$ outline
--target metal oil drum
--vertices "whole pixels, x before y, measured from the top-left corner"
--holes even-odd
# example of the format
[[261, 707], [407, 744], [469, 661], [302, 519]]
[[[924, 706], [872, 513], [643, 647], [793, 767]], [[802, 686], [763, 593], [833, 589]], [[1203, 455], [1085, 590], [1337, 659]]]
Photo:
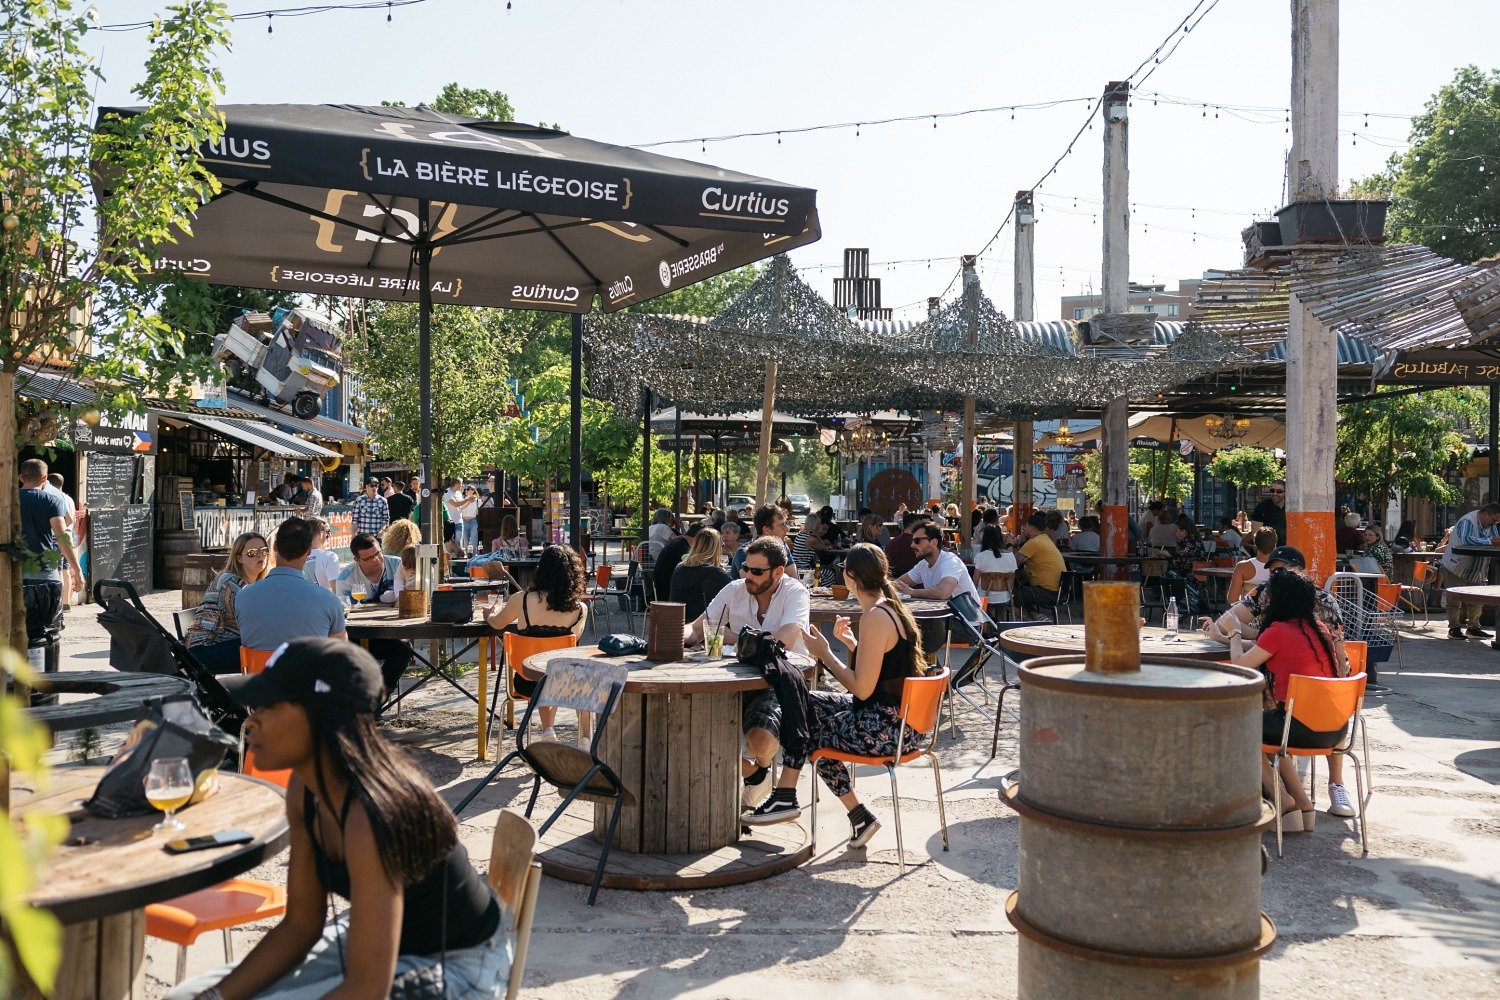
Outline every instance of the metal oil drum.
[[1262, 806], [1258, 756], [1263, 678], [1248, 668], [1193, 660], [1155, 659], [1132, 671], [1086, 671], [1084, 656], [1028, 659], [1019, 670], [1023, 698], [1019, 782], [1008, 782], [1001, 797], [1020, 814], [1018, 890], [1007, 903], [1007, 915], [1020, 932], [1020, 997], [1217, 998], [1245, 1000], [1259, 996], [1258, 959], [1274, 941], [1274, 928], [1260, 910], [1260, 835], [1271, 816]]

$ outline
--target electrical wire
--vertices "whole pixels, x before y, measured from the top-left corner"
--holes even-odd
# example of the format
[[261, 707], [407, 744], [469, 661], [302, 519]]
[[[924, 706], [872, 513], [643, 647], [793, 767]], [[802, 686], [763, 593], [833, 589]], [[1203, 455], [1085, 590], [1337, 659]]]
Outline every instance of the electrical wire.
[[[229, 20], [234, 21], [299, 17], [341, 11], [353, 11], [386, 9], [388, 17], [392, 9], [425, 4], [430, 0], [358, 0], [354, 2], [322, 4], [293, 7], [266, 9], [229, 14]], [[155, 22], [155, 18], [138, 21], [101, 24], [95, 30], [107, 32], [123, 32], [150, 29]]]

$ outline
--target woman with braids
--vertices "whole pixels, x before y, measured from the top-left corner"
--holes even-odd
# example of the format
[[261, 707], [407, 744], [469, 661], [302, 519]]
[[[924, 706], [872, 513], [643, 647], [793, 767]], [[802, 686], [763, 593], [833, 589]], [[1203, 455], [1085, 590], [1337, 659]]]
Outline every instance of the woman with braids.
[[[586, 591], [587, 583], [584, 565], [577, 553], [568, 545], [548, 545], [541, 553], [531, 587], [512, 595], [508, 601], [487, 616], [488, 625], [497, 630], [507, 630], [531, 637], [582, 636], [586, 623], [586, 610], [580, 599]], [[537, 710], [541, 722], [543, 739], [557, 740], [554, 727], [557, 711], [556, 707], [542, 707]], [[516, 692], [525, 698], [533, 697], [539, 682], [523, 675], [516, 663]], [[585, 721], [580, 718], [580, 743], [585, 732]]]
[[[1255, 643], [1249, 647], [1238, 633], [1230, 638], [1231, 663], [1263, 669], [1270, 677], [1275, 706], [1263, 712], [1262, 744], [1280, 745], [1286, 722], [1285, 702], [1291, 675], [1299, 674], [1334, 678], [1348, 672], [1336, 650], [1333, 634], [1317, 615], [1316, 585], [1303, 574], [1285, 569], [1273, 570], [1267, 583], [1264, 609]], [[1280, 772], [1285, 790], [1280, 806], [1283, 813], [1283, 829], [1295, 832], [1311, 832], [1314, 828], [1315, 808], [1296, 772], [1295, 760], [1289, 757], [1280, 761]], [[1287, 745], [1309, 749], [1335, 747], [1344, 738], [1344, 731], [1314, 732], [1293, 718]], [[1262, 783], [1268, 794], [1275, 794], [1276, 782], [1268, 759], [1262, 759]]]
[[[902, 722], [899, 714], [905, 678], [922, 674], [926, 664], [917, 624], [891, 583], [885, 553], [873, 544], [861, 543], [853, 546], [844, 560], [843, 579], [860, 604], [862, 615], [859, 641], [855, 639], [848, 617], [836, 617], [833, 635], [854, 654], [852, 668], [833, 655], [830, 645], [819, 630], [804, 626], [803, 637], [807, 648], [849, 692], [809, 691], [809, 749], [824, 748], [869, 755], [894, 755]], [[851, 824], [850, 847], [866, 847], [881, 824], [856, 798], [849, 772], [842, 763], [827, 759], [818, 761], [817, 772], [846, 807]], [[745, 824], [764, 825], [794, 820], [802, 814], [796, 798], [796, 785], [806, 759], [787, 754], [775, 789], [764, 803], [741, 817]], [[909, 729], [905, 733], [905, 746], [916, 748], [922, 737]]]
[[[301, 1000], [314, 997], [385, 998], [392, 993], [393, 979], [428, 975], [442, 987], [442, 996], [463, 1000], [502, 996], [513, 944], [502, 923], [499, 904], [458, 841], [456, 819], [417, 766], [380, 734], [374, 718], [384, 687], [379, 665], [369, 653], [348, 641], [326, 638], [298, 638], [279, 647], [262, 673], [225, 681], [237, 699], [253, 711], [245, 725], [245, 745], [267, 769], [291, 768], [285, 801], [291, 842], [285, 915], [241, 962], [181, 983], [167, 1000]], [[348, 900], [348, 910], [332, 920], [331, 893]]]

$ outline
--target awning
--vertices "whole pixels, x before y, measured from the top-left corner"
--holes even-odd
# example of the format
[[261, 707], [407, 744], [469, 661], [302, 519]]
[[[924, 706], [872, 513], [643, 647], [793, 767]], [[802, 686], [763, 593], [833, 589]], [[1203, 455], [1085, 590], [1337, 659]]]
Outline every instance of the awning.
[[291, 414], [255, 401], [241, 392], [230, 390], [229, 396], [232, 407], [252, 412], [289, 433], [309, 435], [320, 440], [362, 444], [368, 436], [368, 430], [352, 425], [321, 416], [308, 420], [296, 417]]
[[166, 411], [163, 416], [188, 422], [246, 445], [278, 456], [307, 459], [340, 457], [338, 453], [285, 433], [273, 427], [255, 420]]
[[96, 395], [92, 387], [82, 385], [74, 374], [60, 374], [22, 366], [15, 375], [16, 395], [70, 405], [87, 405], [95, 402]]

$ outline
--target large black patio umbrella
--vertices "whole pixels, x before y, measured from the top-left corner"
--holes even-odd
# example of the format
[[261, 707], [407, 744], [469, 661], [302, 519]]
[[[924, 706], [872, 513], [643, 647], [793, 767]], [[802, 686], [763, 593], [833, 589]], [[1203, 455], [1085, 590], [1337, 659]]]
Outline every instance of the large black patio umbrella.
[[[226, 125], [222, 139], [199, 156], [224, 185], [222, 193], [200, 209], [189, 232], [161, 248], [160, 269], [220, 284], [385, 299], [416, 299], [420, 305], [421, 475], [431, 484], [430, 312], [433, 302], [573, 312], [571, 538], [580, 539], [581, 477], [581, 318], [598, 298], [601, 310], [613, 311], [820, 238], [814, 190], [523, 124], [491, 122], [419, 108], [336, 105], [233, 105], [220, 107]], [[99, 116], [102, 130], [113, 116], [132, 116], [140, 109], [106, 107]], [[100, 163], [96, 183], [108, 186], [109, 164]]]

